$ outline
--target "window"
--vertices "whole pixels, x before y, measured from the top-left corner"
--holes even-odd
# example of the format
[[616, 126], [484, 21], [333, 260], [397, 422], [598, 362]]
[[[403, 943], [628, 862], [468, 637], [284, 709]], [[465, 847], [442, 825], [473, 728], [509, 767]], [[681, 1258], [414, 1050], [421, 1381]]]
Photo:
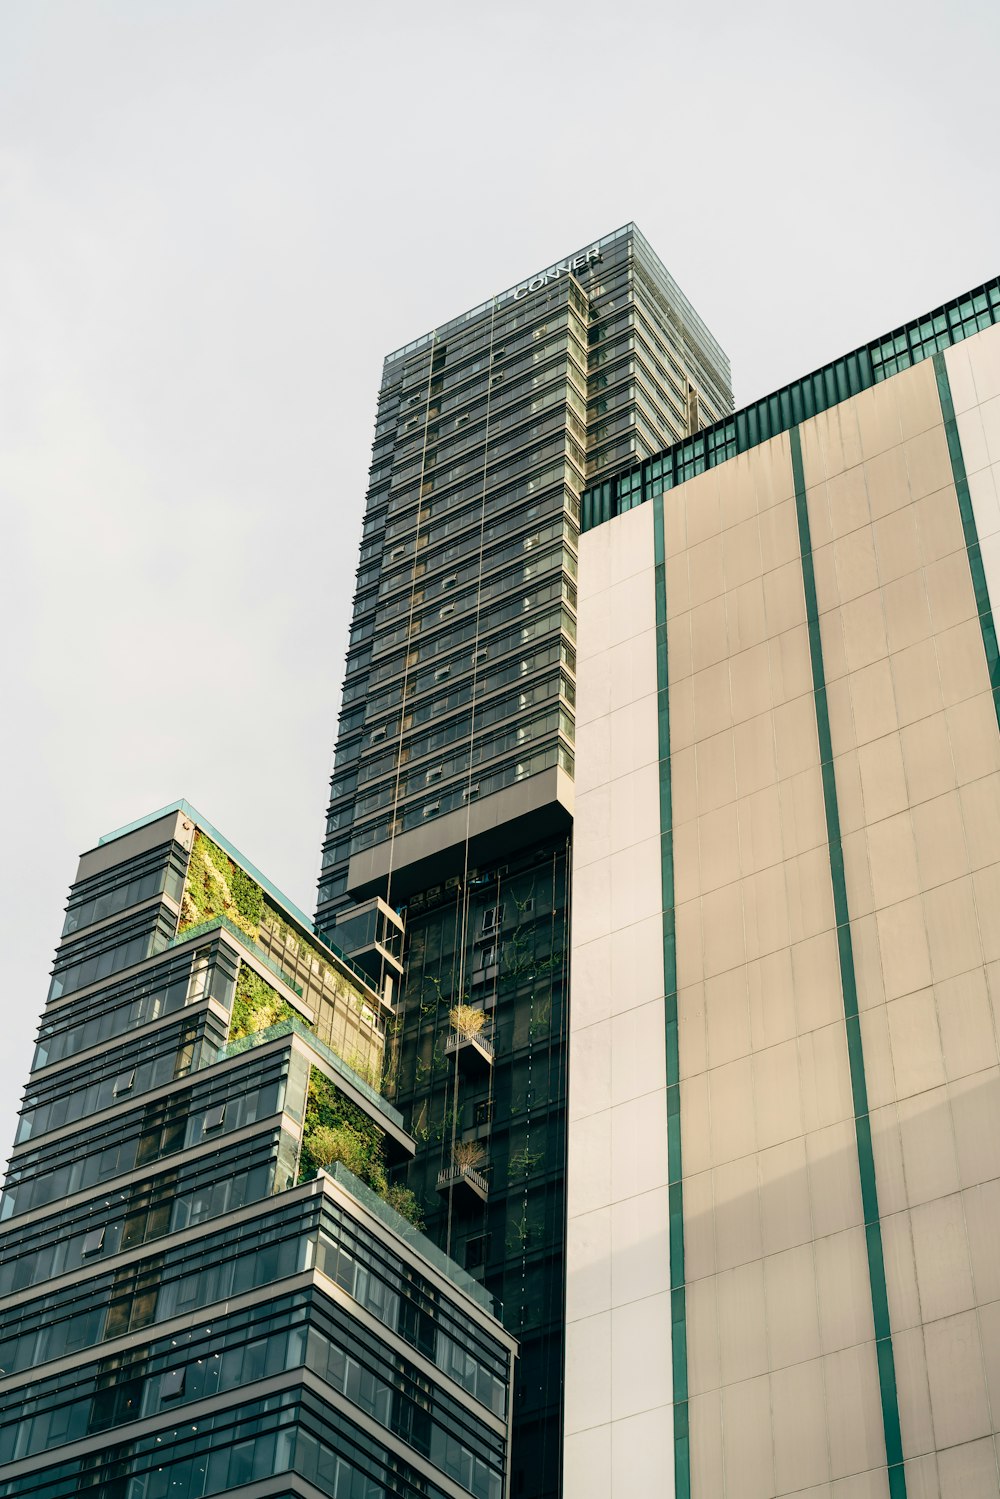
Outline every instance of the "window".
[[84, 1237], [81, 1249], [82, 1256], [86, 1257], [98, 1253], [103, 1247], [106, 1231], [104, 1226], [87, 1231]]
[[476, 1127], [482, 1127], [488, 1125], [492, 1122], [494, 1115], [494, 1100], [486, 1100], [476, 1103], [474, 1111], [474, 1122]]
[[489, 1253], [491, 1236], [488, 1232], [470, 1239], [466, 1242], [465, 1263], [467, 1269], [472, 1269], [480, 1267], [486, 1263]]
[[184, 1392], [186, 1375], [186, 1369], [182, 1368], [167, 1371], [161, 1376], [160, 1393], [162, 1400], [180, 1397]]
[[219, 1128], [224, 1122], [226, 1107], [226, 1103], [220, 1103], [209, 1108], [204, 1116], [203, 1129], [206, 1132]]
[[135, 1068], [130, 1071], [121, 1073], [116, 1079], [113, 1088], [113, 1095], [116, 1097], [129, 1092], [133, 1089], [135, 1080]]
[[484, 933], [496, 930], [502, 924], [503, 910], [503, 906], [489, 907], [484, 911], [483, 924], [483, 929]]

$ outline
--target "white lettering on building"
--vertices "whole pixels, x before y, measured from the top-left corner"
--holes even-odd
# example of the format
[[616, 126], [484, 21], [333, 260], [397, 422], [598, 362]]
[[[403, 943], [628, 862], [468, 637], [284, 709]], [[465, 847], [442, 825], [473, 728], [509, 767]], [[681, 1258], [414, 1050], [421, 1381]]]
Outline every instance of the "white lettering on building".
[[513, 295], [515, 300], [537, 290], [564, 275], [576, 273], [584, 269], [589, 265], [602, 260], [601, 252], [596, 246], [550, 268], [515, 288]]

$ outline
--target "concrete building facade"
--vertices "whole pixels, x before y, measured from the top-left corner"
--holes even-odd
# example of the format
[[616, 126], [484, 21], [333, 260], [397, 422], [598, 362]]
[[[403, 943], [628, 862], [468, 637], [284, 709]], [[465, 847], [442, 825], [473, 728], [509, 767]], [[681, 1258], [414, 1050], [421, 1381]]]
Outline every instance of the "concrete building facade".
[[1000, 749], [996, 609], [1000, 575], [1000, 285], [994, 281], [586, 494], [580, 552], [569, 1089], [565, 1494], [581, 1499], [645, 1493], [770, 1499], [774, 1496], [996, 1496], [1000, 1396]]

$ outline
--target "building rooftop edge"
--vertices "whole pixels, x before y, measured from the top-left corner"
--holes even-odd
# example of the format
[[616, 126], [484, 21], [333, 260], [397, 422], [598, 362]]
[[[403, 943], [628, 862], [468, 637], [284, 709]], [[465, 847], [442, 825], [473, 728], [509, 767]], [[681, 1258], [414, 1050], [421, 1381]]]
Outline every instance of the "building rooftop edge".
[[663, 491], [759, 445], [901, 371], [991, 325], [1000, 323], [1000, 279], [998, 275], [786, 384], [653, 455], [630, 464], [587, 486], [583, 493], [581, 530], [587, 531]]
[[[591, 248], [602, 248], [629, 234], [640, 241], [647, 252], [657, 263], [670, 285], [672, 293], [681, 301], [685, 318], [696, 325], [700, 336], [707, 340], [724, 365], [727, 376], [730, 372], [730, 363], [727, 355], [664, 265], [661, 259], [633, 220], [599, 238], [591, 240], [579, 251], [563, 258], [569, 260]], [[385, 356], [383, 368], [431, 342], [444, 333], [453, 330], [512, 297], [516, 291], [530, 280], [529, 275], [472, 308], [442, 323]]]

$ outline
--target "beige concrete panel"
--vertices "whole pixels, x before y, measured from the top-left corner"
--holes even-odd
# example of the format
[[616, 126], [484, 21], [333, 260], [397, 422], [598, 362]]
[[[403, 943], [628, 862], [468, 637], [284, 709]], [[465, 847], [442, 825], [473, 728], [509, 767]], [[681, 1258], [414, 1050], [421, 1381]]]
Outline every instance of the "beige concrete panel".
[[936, 652], [932, 641], [926, 641], [894, 655], [890, 663], [898, 718], [901, 726], [911, 725], [941, 711], [943, 704]]
[[[653, 506], [641, 506], [618, 517], [613, 525], [596, 529], [605, 531], [608, 560], [607, 586], [613, 587], [627, 581], [635, 580], [640, 588], [651, 586], [654, 557], [654, 525]], [[652, 614], [652, 593], [648, 593], [648, 603]], [[596, 533], [587, 533], [587, 539]]]
[[886, 1463], [882, 1411], [875, 1346], [872, 1341], [828, 1355], [823, 1361], [829, 1430], [830, 1465], [833, 1479], [864, 1473]]
[[612, 1280], [611, 1237], [611, 1209], [606, 1207], [589, 1213], [576, 1215], [572, 1220], [566, 1247], [566, 1317], [569, 1322], [591, 1317], [610, 1309]]
[[859, 532], [866, 533], [871, 521], [871, 516], [865, 472], [861, 462], [860, 454], [856, 448], [851, 457], [854, 461], [846, 461], [838, 473], [831, 470], [828, 485], [831, 532], [833, 539], [838, 540]]
[[[605, 594], [608, 604], [607, 646], [611, 648], [634, 641], [645, 632], [654, 629], [656, 620], [652, 530], [650, 525], [648, 539], [648, 550], [644, 547], [643, 565], [629, 577], [612, 585]], [[649, 513], [651, 521], [651, 507], [645, 507], [629, 515]]]
[[616, 1420], [612, 1428], [612, 1464], [613, 1480], [608, 1499], [633, 1499], [636, 1494], [656, 1492], [663, 1482], [664, 1475], [672, 1473], [673, 1453], [673, 1419], [671, 1406], [662, 1406], [625, 1419]]
[[[908, 1499], [940, 1499], [940, 1490], [936, 1455], [932, 1452], [905, 1462], [904, 1470]], [[887, 1486], [884, 1493], [888, 1494]]]
[[611, 938], [607, 936], [581, 945], [574, 944], [572, 960], [572, 1028], [587, 1026], [608, 1018], [611, 1013]]
[[727, 614], [728, 641], [730, 654], [734, 655], [764, 641], [767, 635], [763, 578], [755, 578], [733, 590], [726, 591], [725, 599]]
[[574, 872], [599, 859], [608, 859], [611, 849], [611, 787], [606, 783], [576, 795], [575, 835], [573, 842], [573, 866]]
[[933, 632], [925, 570], [906, 574], [906, 575], [886, 584], [883, 591], [883, 600], [889, 649], [894, 654], [930, 638]]
[[813, 1251], [811, 1244], [803, 1244], [763, 1260], [767, 1302], [767, 1333], [770, 1368], [774, 1370], [818, 1358], [821, 1352], [818, 1313], [818, 1290]]
[[869, 1109], [874, 1109], [894, 1102], [896, 1098], [896, 1086], [886, 1006], [882, 1005], [870, 1009], [862, 1010], [859, 1017], [865, 1065], [866, 1089]]
[[747, 964], [751, 1046], [757, 1051], [791, 1039], [796, 1033], [796, 1001], [798, 994], [793, 975], [792, 950], [785, 947]]
[[716, 1274], [717, 1266], [715, 1243], [714, 1192], [711, 1171], [704, 1171], [694, 1175], [685, 1175], [684, 1191], [685, 1274], [688, 1283]]
[[[730, 682], [730, 668], [727, 660], [695, 674], [691, 679], [695, 736], [700, 740], [732, 727], [733, 719]], [[673, 716], [673, 708], [671, 704], [671, 720]]]
[[913, 828], [922, 885], [927, 888], [961, 878], [970, 871], [970, 861], [966, 845], [961, 802], [958, 792], [952, 791], [945, 795], [915, 807], [912, 812]]
[[696, 816], [699, 811], [696, 758], [699, 747], [689, 743], [684, 749], [678, 749], [671, 745], [671, 799], [674, 827]]
[[[844, 603], [854, 600], [876, 589], [880, 583], [879, 568], [876, 560], [875, 543], [866, 513], [864, 526], [860, 529], [849, 532], [834, 543], [834, 553], [839, 599]], [[862, 470], [852, 471], [860, 476], [862, 493], [864, 489]], [[865, 498], [865, 510], [867, 513], [867, 502]]]
[[764, 592], [765, 617], [769, 635], [774, 636], [803, 622], [805, 618], [805, 608], [801, 564], [797, 559], [765, 574], [763, 582]]
[[902, 441], [893, 381], [887, 381], [860, 394], [851, 402], [857, 417], [863, 453], [866, 460], [897, 446]]
[[736, 803], [705, 814], [698, 819], [699, 837], [701, 891], [706, 894], [739, 879], [741, 861], [740, 828]]
[[699, 984], [689, 986], [678, 991], [677, 1002], [680, 1076], [683, 1080], [704, 1071], [708, 1064], [704, 986]]
[[707, 1039], [707, 1051], [708, 1065], [714, 1069], [750, 1053], [751, 1046], [748, 983], [746, 969], [741, 965], [706, 980], [703, 990]]
[[771, 1378], [771, 1400], [774, 1449], [775, 1490], [777, 1494], [789, 1494], [809, 1488], [830, 1476], [826, 1413], [826, 1394], [821, 1361], [817, 1359], [807, 1363], [774, 1372]]
[[633, 639], [612, 647], [607, 653], [610, 674], [608, 705], [609, 713], [636, 699], [655, 696], [658, 689], [656, 670], [656, 642], [655, 629], [637, 633]]
[[759, 517], [759, 540], [761, 572], [768, 573], [798, 560], [800, 552], [796, 508], [794, 498], [790, 497], [765, 511]]
[[903, 758], [909, 801], [912, 806], [944, 794], [958, 785], [952, 757], [948, 723], [943, 711], [937, 711], [901, 729], [899, 740]]
[[[669, 1214], [667, 1189], [663, 1187], [616, 1203], [610, 1208], [611, 1222], [611, 1305], [618, 1308], [630, 1302], [659, 1297], [669, 1291]], [[689, 1216], [690, 1208], [688, 1188], [685, 1183], [685, 1216]], [[661, 1332], [666, 1346], [670, 1344], [669, 1327]]]
[[967, 556], [957, 552], [928, 564], [923, 571], [931, 614], [936, 632], [942, 632], [964, 621], [977, 618], [972, 579]]
[[868, 829], [867, 842], [872, 885], [876, 908], [880, 910], [910, 899], [918, 894], [921, 888], [913, 826], [909, 814], [903, 813], [874, 824]]
[[916, 1265], [909, 1211], [885, 1213], [885, 1205], [880, 1201], [882, 1242], [891, 1328], [894, 1334], [903, 1329], [918, 1326], [921, 1321], [921, 1311], [916, 1272]]
[[627, 1198], [665, 1186], [667, 1179], [666, 1089], [618, 1104], [611, 1112], [611, 1146], [614, 1169], [611, 1185], [611, 1201], [616, 1204]]
[[606, 1499], [612, 1490], [611, 1425], [602, 1425], [566, 1435], [564, 1443], [564, 1482], [566, 1490], [578, 1499]]
[[963, 1195], [966, 1225], [977, 1301], [981, 1306], [989, 1302], [1000, 1301], [1000, 1257], [997, 1253], [997, 1245], [1000, 1241], [1000, 1180], [991, 1180], [965, 1191]]
[[686, 517], [686, 544], [689, 549], [695, 549], [702, 542], [721, 537], [722, 527], [719, 478], [718, 471], [710, 469], [688, 481], [683, 491]]
[[[984, 961], [972, 876], [937, 887], [925, 893], [923, 899], [932, 975], [935, 982], [950, 978]], [[982, 881], [991, 871], [983, 870], [975, 878]]]
[[873, 916], [851, 921], [851, 933], [859, 1008], [864, 1011], [885, 1003], [886, 995], [877, 920]]
[[944, 557], [966, 549], [960, 511], [954, 486], [950, 481], [945, 487], [923, 497], [911, 506], [916, 517], [922, 564], [928, 565]]
[[888, 652], [888, 644], [882, 597], [877, 593], [872, 593], [842, 605], [841, 616], [848, 669], [854, 673], [886, 656]]
[[910, 1198], [907, 1194], [906, 1171], [903, 1161], [903, 1137], [895, 1104], [871, 1109], [871, 1147], [876, 1165], [876, 1182], [879, 1189], [879, 1210], [884, 1219], [888, 1213], [899, 1213], [909, 1207]]
[[566, 1331], [565, 1384], [565, 1428], [567, 1436], [606, 1424], [611, 1418], [611, 1312], [605, 1312], [596, 1316], [567, 1323]]
[[809, 1242], [813, 1234], [809, 1192], [809, 1181], [804, 1137], [800, 1137], [759, 1153], [758, 1161], [763, 1247], [766, 1254], [774, 1254]]
[[902, 1443], [904, 1458], [910, 1458], [933, 1450], [935, 1443], [927, 1365], [927, 1357], [923, 1329], [917, 1326], [893, 1333], [893, 1349], [896, 1372]]
[[752, 1065], [749, 1058], [742, 1058], [723, 1066], [712, 1069], [708, 1074], [710, 1105], [710, 1144], [712, 1164], [720, 1164], [743, 1156], [756, 1149], [756, 1134], [753, 1101]]
[[664, 1005], [660, 998], [614, 1016], [610, 1023], [610, 1102], [614, 1106], [666, 1087], [664, 1021]]
[[592, 719], [585, 723], [576, 725], [576, 764], [575, 783], [578, 796], [606, 785], [612, 776], [611, 744], [611, 715]]
[[720, 1387], [722, 1383], [719, 1337], [718, 1277], [714, 1275], [688, 1284], [686, 1298], [689, 1395], [695, 1396]]
[[898, 373], [893, 382], [896, 392], [901, 432], [904, 441], [934, 427], [942, 428], [943, 422], [934, 369], [929, 359]]
[[733, 753], [736, 786], [739, 796], [745, 797], [765, 787], [773, 785], [777, 779], [777, 766], [773, 719], [769, 712], [737, 725], [732, 732]]
[[663, 997], [662, 917], [658, 914], [634, 923], [625, 929], [611, 933], [610, 943], [611, 985], [611, 1013], [617, 1014], [653, 999]]
[[916, 500], [940, 490], [952, 482], [952, 470], [943, 423], [929, 430], [904, 441], [902, 445], [911, 495]]
[[993, 1440], [983, 1439], [976, 1442], [964, 1444], [938, 1454], [941, 1499], [993, 1499], [1000, 1490], [997, 1456]]
[[657, 826], [659, 811], [659, 766], [655, 761], [615, 778], [610, 786], [609, 852], [617, 853], [647, 839], [651, 826]]
[[970, 1257], [966, 1233], [964, 1209], [961, 1195], [956, 1194], [914, 1207], [910, 1214], [922, 1319], [929, 1322], [975, 1306]]
[[583, 726], [606, 717], [611, 707], [611, 652], [603, 651], [591, 657], [584, 668], [578, 657], [577, 688], [575, 711], [577, 738]]
[[887, 1004], [885, 1008], [891, 1044], [897, 1098], [905, 1098], [945, 1084], [946, 1078], [936, 1007], [932, 989], [924, 989], [904, 996]]
[[799, 1091], [798, 1042], [792, 1039], [755, 1054], [753, 1060], [753, 1073], [756, 1129], [758, 1149], [764, 1150], [803, 1134], [803, 1109]]
[[647, 1410], [663, 1407], [672, 1400], [670, 1296], [667, 1292], [614, 1308], [611, 1313], [611, 1413], [613, 1423]]
[[700, 903], [701, 910], [704, 977], [709, 978], [745, 962], [747, 955], [740, 886], [732, 885], [706, 895]]
[[610, 763], [608, 779], [615, 779], [645, 765], [655, 765], [659, 759], [658, 742], [657, 699], [654, 694], [625, 704], [609, 714], [610, 738]]
[[821, 1027], [839, 1022], [844, 1016], [836, 932], [828, 930], [794, 946], [791, 951], [795, 1011], [799, 1033], [804, 1034]]
[[986, 670], [981, 628], [977, 617], [939, 633], [935, 641], [937, 652], [944, 704], [952, 705], [983, 691], [986, 684]]
[[757, 514], [757, 507], [753, 473], [754, 453], [745, 453], [717, 468], [721, 528], [724, 534]]
[[900, 509], [894, 510], [874, 521], [872, 529], [878, 562], [878, 576], [880, 583], [884, 586], [918, 571], [924, 560], [920, 542], [917, 507], [912, 504]]
[[691, 671], [696, 673], [725, 659], [729, 655], [726, 595], [721, 594], [694, 608], [686, 618], [690, 621], [691, 643]]
[[716, 1390], [689, 1400], [689, 1421], [691, 1464], [691, 1499], [716, 1499], [725, 1492], [722, 1437], [722, 1393]]
[[715, 536], [696, 545], [691, 546], [688, 552], [688, 568], [691, 608], [695, 607], [724, 592], [725, 586], [721, 537]]
[[924, 1331], [934, 1433], [938, 1449], [949, 1447], [989, 1434], [991, 1422], [986, 1390], [978, 1321], [975, 1312], [966, 1312], [924, 1326]]
[[866, 817], [871, 824], [903, 812], [909, 805], [900, 737], [895, 734], [888, 734], [883, 737], [866, 743], [859, 749], [858, 762]]
[[701, 1073], [690, 1078], [680, 1090], [681, 1139], [684, 1143], [683, 1168], [685, 1178], [709, 1170], [712, 1164], [711, 1133], [711, 1117], [709, 1095], [709, 1073]]
[[719, 1274], [716, 1279], [722, 1386], [732, 1385], [766, 1372], [768, 1365], [766, 1335], [766, 1313], [762, 1262], [758, 1260]]
[[991, 1068], [950, 1084], [948, 1089], [954, 1128], [960, 1183], [966, 1187], [1000, 1178], [1000, 1130], [996, 1127], [1000, 1116], [1000, 1070]]
[[772, 700], [776, 705], [813, 692], [812, 672], [807, 625], [803, 624], [784, 633], [769, 642], [769, 658]]
[[978, 779], [1000, 769], [1000, 737], [997, 732], [996, 714], [991, 694], [984, 693], [946, 709], [946, 719], [951, 741], [952, 758], [955, 765], [959, 784]]
[[828, 1126], [854, 1117], [845, 1029], [841, 1022], [806, 1034], [798, 1039], [798, 1049], [803, 1120], [806, 1131], [821, 1130]]
[[571, 1030], [569, 1049], [569, 1117], [571, 1121], [604, 1111], [611, 1106], [611, 1057], [610, 1053], [611, 1021], [606, 1020], [583, 1028], [573, 1026]]
[[815, 1237], [838, 1233], [864, 1222], [857, 1159], [856, 1138], [853, 1121], [845, 1120], [824, 1128], [810, 1131], [805, 1138], [811, 1219]]
[[723, 547], [723, 567], [725, 587], [728, 594], [752, 580], [758, 580], [764, 570], [762, 548], [761, 519], [755, 514], [724, 529], [722, 533]]
[[676, 617], [690, 610], [691, 602], [687, 551], [677, 550], [665, 545], [665, 573], [667, 620], [670, 627]]
[[987, 1305], [980, 1305], [978, 1314], [992, 1424], [994, 1432], [1000, 1431], [1000, 1302], [995, 1301]]
[[733, 802], [737, 794], [735, 759], [736, 730], [729, 730], [700, 741], [695, 748], [697, 779], [697, 807], [700, 812], [708, 812]]
[[931, 971], [923, 908], [920, 898], [914, 898], [879, 910], [876, 917], [886, 1000], [930, 986]]
[[724, 1271], [760, 1258], [763, 1253], [759, 1198], [757, 1156], [749, 1155], [718, 1167], [712, 1172], [717, 1269]]
[[723, 1391], [723, 1428], [724, 1462], [728, 1492], [732, 1489], [739, 1493], [741, 1499], [773, 1499], [775, 1492], [773, 1466], [770, 1397], [770, 1380], [764, 1375]]
[[957, 1191], [961, 1186], [951, 1108], [947, 1088], [943, 1087], [924, 1092], [911, 1098], [900, 1100], [897, 1109], [908, 1205], [914, 1206]]
[[880, 453], [866, 458], [865, 471], [871, 516], [874, 521], [910, 504], [912, 500], [904, 452], [901, 446], [891, 446]]
[[738, 724], [764, 713], [772, 707], [772, 696], [770, 672], [770, 658], [767, 644], [761, 644], [733, 658], [729, 665], [732, 721]]
[[872, 1340], [874, 1336], [871, 1306], [871, 1296], [864, 1231], [861, 1226], [815, 1241], [815, 1252], [819, 1298], [820, 1334], [824, 1352], [829, 1353]]
[[607, 1206], [611, 1203], [612, 1150], [611, 1120], [609, 1111], [570, 1121], [568, 1129], [567, 1215], [571, 1219]]

